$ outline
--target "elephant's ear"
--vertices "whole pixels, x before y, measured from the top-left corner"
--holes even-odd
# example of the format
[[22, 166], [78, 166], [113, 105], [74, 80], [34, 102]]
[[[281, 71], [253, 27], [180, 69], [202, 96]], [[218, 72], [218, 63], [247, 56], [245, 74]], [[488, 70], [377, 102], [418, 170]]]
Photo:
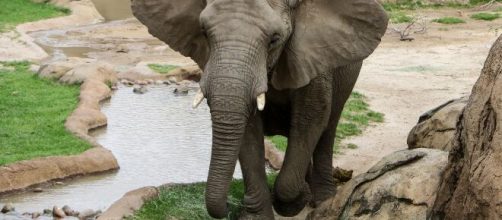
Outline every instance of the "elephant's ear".
[[271, 83], [277, 89], [289, 89], [298, 88], [306, 85], [320, 73], [333, 70], [338, 67], [366, 58], [375, 50], [387, 28], [388, 17], [381, 5], [375, 0], [304, 0], [298, 3], [293, 16], [294, 30], [279, 60], [276, 71], [272, 76]]
[[133, 13], [141, 22], [147, 26], [150, 33], [166, 43], [173, 49], [179, 52], [185, 56], [191, 57], [202, 69], [207, 61], [209, 53], [208, 43], [201, 30], [199, 22], [199, 18], [201, 11], [205, 8], [206, 0], [132, 0], [132, 9]]

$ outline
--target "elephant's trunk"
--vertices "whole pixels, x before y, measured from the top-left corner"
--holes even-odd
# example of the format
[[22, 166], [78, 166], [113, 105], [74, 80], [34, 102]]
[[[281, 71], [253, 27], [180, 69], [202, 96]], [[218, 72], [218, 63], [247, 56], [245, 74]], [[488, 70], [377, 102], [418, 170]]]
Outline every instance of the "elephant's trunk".
[[247, 105], [243, 100], [236, 97], [230, 93], [225, 95], [212, 96], [210, 100], [213, 135], [212, 152], [206, 191], [206, 206], [209, 214], [215, 218], [222, 218], [227, 217], [228, 210], [227, 203], [227, 195], [238, 157], [247, 122]]

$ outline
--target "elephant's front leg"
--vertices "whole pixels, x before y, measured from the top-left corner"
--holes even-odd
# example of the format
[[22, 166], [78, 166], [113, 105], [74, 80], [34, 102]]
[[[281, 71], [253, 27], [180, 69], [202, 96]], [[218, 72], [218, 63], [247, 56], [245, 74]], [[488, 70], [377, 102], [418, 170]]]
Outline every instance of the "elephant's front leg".
[[332, 74], [324, 74], [311, 81], [310, 84], [293, 92], [292, 98], [291, 126], [289, 131], [288, 144], [283, 166], [275, 183], [274, 190], [274, 207], [277, 212], [284, 216], [293, 216], [299, 213], [311, 199], [310, 188], [306, 181], [306, 177], [315, 147], [328, 124], [331, 113], [332, 79]]
[[309, 184], [313, 195], [313, 206], [317, 206], [325, 200], [336, 195], [336, 185], [333, 176], [333, 148], [335, 141], [337, 126], [343, 110], [343, 108], [352, 91], [357, 79], [363, 62], [357, 62], [346, 66], [337, 68], [333, 75], [333, 84], [332, 107], [331, 114], [327, 128], [321, 137], [317, 145], [313, 155], [313, 163], [312, 174], [309, 180]]
[[245, 208], [240, 218], [241, 219], [274, 219], [274, 214], [272, 209], [271, 196], [267, 183], [267, 179], [265, 170], [263, 128], [259, 112], [255, 115], [250, 117], [246, 130], [244, 141], [239, 154], [239, 160], [240, 162], [245, 184], [245, 194], [243, 202]]

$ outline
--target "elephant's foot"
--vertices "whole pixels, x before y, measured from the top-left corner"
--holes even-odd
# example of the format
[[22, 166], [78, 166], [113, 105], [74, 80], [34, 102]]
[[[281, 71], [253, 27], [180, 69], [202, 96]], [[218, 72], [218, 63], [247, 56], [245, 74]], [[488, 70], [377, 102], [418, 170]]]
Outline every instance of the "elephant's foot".
[[321, 203], [330, 198], [335, 196], [336, 194], [336, 185], [330, 183], [328, 184], [314, 184], [310, 185], [313, 197], [310, 206], [314, 208], [318, 207]]
[[274, 216], [273, 213], [274, 212], [265, 214], [263, 213], [251, 213], [245, 210], [243, 210], [240, 214], [239, 218], [237, 219], [242, 220], [274, 220]]
[[274, 199], [273, 205], [275, 210], [279, 215], [287, 217], [292, 217], [300, 213], [305, 207], [312, 199], [312, 196], [308, 187], [303, 191], [302, 191], [298, 197], [290, 201], [281, 201], [279, 197], [279, 196], [276, 195]]

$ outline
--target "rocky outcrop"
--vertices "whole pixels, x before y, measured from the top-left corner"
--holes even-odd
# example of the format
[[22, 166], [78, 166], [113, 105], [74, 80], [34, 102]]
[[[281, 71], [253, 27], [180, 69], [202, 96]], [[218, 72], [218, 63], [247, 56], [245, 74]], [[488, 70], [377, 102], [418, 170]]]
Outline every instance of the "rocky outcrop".
[[129, 217], [133, 215], [135, 211], [139, 210], [143, 205], [147, 201], [151, 200], [159, 195], [159, 191], [157, 187], [144, 187], [139, 189], [134, 190], [127, 193], [120, 199], [114, 203], [111, 207], [102, 214], [98, 219], [102, 220], [119, 219], [124, 219]]
[[459, 99], [449, 101], [438, 107], [427, 112], [420, 116], [418, 124], [410, 131], [407, 142], [410, 149], [423, 148], [429, 148], [450, 151], [453, 144], [453, 138], [456, 132], [456, 127], [459, 117], [467, 102], [468, 97], [464, 97]]
[[431, 149], [416, 149], [399, 151], [385, 157], [367, 172], [357, 176], [345, 184], [339, 187], [337, 195], [333, 198], [323, 203], [309, 215], [309, 219], [424, 219], [431, 209], [435, 200], [438, 186], [440, 182], [440, 178], [446, 166], [447, 162], [448, 153], [439, 150]]
[[66, 178], [75, 176], [84, 175], [111, 170], [118, 168], [118, 165], [116, 159], [110, 151], [101, 147], [96, 147], [91, 149], [90, 149], [79, 155], [71, 156], [60, 156], [48, 157], [25, 161], [20, 162], [1, 167], [0, 168], [0, 193], [24, 189], [24, 188], [54, 180]]
[[488, 56], [481, 74], [473, 89], [467, 105], [462, 113], [458, 124], [453, 146], [445, 173], [442, 180], [433, 212], [430, 216], [433, 219], [502, 219], [502, 129], [501, 125], [502, 113], [502, 35], [494, 44]]

